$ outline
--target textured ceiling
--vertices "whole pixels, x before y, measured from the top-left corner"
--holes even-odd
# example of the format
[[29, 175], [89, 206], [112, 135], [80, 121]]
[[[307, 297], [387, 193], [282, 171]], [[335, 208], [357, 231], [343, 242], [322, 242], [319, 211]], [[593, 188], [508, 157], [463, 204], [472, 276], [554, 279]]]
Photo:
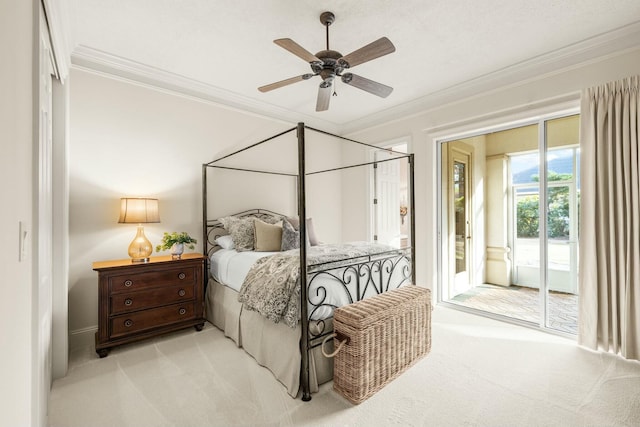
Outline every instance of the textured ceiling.
[[[640, 22], [640, 0], [450, 0], [442, 1], [408, 0], [393, 2], [389, 0], [272, 0], [256, 1], [217, 0], [69, 0], [75, 63], [92, 66], [108, 57], [121, 67], [124, 63], [133, 75], [139, 67], [148, 73], [167, 72], [211, 91], [219, 101], [284, 118], [340, 126], [371, 117], [384, 117], [385, 113], [442, 91], [557, 51], [566, 52], [588, 39]], [[289, 37], [313, 53], [325, 49], [325, 30], [318, 17], [326, 9], [336, 13], [336, 21], [330, 28], [330, 48], [346, 54], [383, 36], [387, 37], [395, 44], [396, 52], [352, 68], [354, 73], [393, 87], [393, 92], [386, 100], [338, 82], [328, 112], [314, 112], [319, 76], [267, 93], [258, 92], [257, 87], [311, 71], [307, 63], [273, 43], [273, 39]]]

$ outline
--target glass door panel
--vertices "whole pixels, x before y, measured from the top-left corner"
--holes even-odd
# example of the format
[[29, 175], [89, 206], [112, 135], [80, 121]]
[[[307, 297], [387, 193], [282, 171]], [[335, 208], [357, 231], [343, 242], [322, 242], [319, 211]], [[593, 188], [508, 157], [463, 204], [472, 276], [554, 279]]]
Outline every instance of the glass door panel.
[[577, 308], [578, 300], [578, 235], [579, 191], [579, 151], [578, 146], [579, 116], [569, 116], [545, 122], [547, 139], [546, 178], [547, 244], [546, 248], [547, 260], [547, 314], [544, 326], [564, 333], [577, 334], [578, 330]]
[[512, 289], [517, 290], [521, 296], [526, 296], [518, 310], [514, 310], [512, 317], [536, 323], [540, 322], [539, 290], [540, 286], [540, 265], [539, 204], [539, 186], [536, 181], [538, 176], [538, 157], [537, 153], [511, 156], [513, 214], [514, 218], [512, 236], [513, 234], [512, 253], [513, 266], [512, 279]]
[[448, 257], [449, 275], [448, 295], [452, 297], [466, 292], [473, 287], [473, 277], [471, 269], [471, 234], [472, 178], [472, 159], [473, 147], [458, 140], [448, 147], [448, 163], [447, 182], [448, 204], [447, 208], [448, 218], [449, 253]]
[[467, 249], [466, 240], [467, 234], [466, 230], [467, 226], [466, 191], [466, 167], [464, 163], [454, 161], [453, 176], [454, 210], [455, 246], [455, 272], [456, 276], [468, 272], [467, 263]]

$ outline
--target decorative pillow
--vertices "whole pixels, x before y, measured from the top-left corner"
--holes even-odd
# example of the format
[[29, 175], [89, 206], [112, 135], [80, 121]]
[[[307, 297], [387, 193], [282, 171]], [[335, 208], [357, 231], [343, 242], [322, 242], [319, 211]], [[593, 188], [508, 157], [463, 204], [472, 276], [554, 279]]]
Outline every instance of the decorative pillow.
[[282, 220], [283, 219], [279, 216], [275, 216], [270, 214], [263, 214], [259, 217], [255, 217], [258, 219], [269, 224], [276, 224]]
[[254, 223], [254, 247], [255, 251], [266, 251], [273, 252], [281, 250], [283, 229], [282, 222], [275, 224], [270, 224], [255, 218]]
[[218, 244], [221, 248], [226, 249], [234, 249], [235, 247], [233, 240], [231, 235], [226, 235], [222, 236], [219, 236], [219, 237], [215, 239], [216, 244]]
[[[299, 244], [300, 238], [299, 233], [288, 220], [288, 218], [283, 218], [282, 244], [281, 249], [283, 251], [295, 249], [299, 249]], [[306, 245], [308, 249], [310, 246], [309, 240], [309, 236], [307, 233], [306, 240]]]
[[235, 248], [239, 252], [253, 250], [254, 240], [254, 217], [239, 218], [234, 216], [227, 216], [219, 219], [232, 238]]
[[[315, 232], [312, 218], [306, 218], [306, 234], [311, 246], [315, 246], [319, 243]], [[297, 232], [299, 229], [299, 217], [287, 217], [286, 220], [290, 222], [290, 223]]]
[[281, 244], [281, 250], [285, 251], [299, 248], [299, 239], [300, 241], [299, 233], [289, 221], [288, 218], [283, 218], [283, 222]]
[[299, 217], [295, 216], [296, 217], [287, 217], [285, 218], [296, 231], [299, 229]]
[[317, 246], [319, 242], [318, 241], [315, 231], [312, 218], [307, 218], [306, 223], [306, 232], [311, 246]]

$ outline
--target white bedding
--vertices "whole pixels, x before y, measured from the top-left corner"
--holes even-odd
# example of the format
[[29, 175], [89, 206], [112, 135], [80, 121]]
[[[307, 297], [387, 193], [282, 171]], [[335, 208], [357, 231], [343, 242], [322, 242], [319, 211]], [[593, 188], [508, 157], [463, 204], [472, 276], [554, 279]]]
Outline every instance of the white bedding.
[[[277, 252], [262, 252], [246, 251], [238, 252], [233, 249], [220, 249], [211, 256], [210, 270], [213, 277], [216, 281], [239, 292], [246, 276], [254, 263], [260, 258], [279, 253]], [[344, 290], [340, 282], [327, 275], [316, 277], [310, 290], [309, 300], [317, 305], [321, 299], [323, 303], [321, 307], [315, 307], [310, 303], [308, 307], [312, 320], [325, 319], [333, 315], [333, 307], [340, 307], [349, 303], [349, 295]], [[328, 292], [318, 291], [320, 287]]]
[[220, 283], [233, 289], [239, 291], [245, 278], [253, 264], [259, 259], [265, 256], [273, 255], [278, 252], [260, 252], [248, 251], [238, 252], [234, 249], [220, 249], [211, 256], [211, 260], [210, 267], [213, 278]]

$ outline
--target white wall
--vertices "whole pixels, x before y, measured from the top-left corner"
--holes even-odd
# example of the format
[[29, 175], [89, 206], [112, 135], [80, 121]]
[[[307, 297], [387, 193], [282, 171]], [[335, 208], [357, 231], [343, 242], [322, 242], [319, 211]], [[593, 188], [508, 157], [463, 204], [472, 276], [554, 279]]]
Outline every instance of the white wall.
[[[561, 104], [566, 107], [566, 102], [572, 100], [575, 106], [581, 89], [640, 73], [640, 47], [627, 52], [542, 76], [537, 79], [531, 80], [441, 106], [410, 117], [350, 134], [352, 138], [373, 143], [392, 141], [409, 134], [413, 143], [411, 148], [416, 156], [416, 229], [417, 283], [429, 287], [435, 292], [437, 280], [437, 258], [436, 195], [437, 173], [436, 140], [443, 137], [466, 132], [514, 120], [520, 120]], [[365, 208], [356, 201], [344, 200], [343, 209], [348, 210]], [[351, 228], [364, 225], [350, 224]]]
[[[217, 105], [74, 68], [71, 74], [69, 165], [70, 194], [69, 297], [70, 348], [93, 344], [93, 335], [97, 327], [97, 274], [91, 269], [94, 261], [127, 258], [127, 248], [135, 233], [136, 225], [118, 224], [119, 197], [127, 196], [158, 197], [161, 223], [145, 225], [145, 233], [155, 247], [164, 231], [186, 231], [199, 240], [197, 251], [201, 251], [202, 200], [201, 195], [202, 164], [240, 147], [248, 145], [295, 126]], [[251, 208], [266, 208], [288, 214], [296, 214], [295, 179], [243, 173], [226, 172], [220, 174], [217, 183], [223, 182], [226, 191], [215, 191], [207, 203], [215, 217]], [[337, 202], [319, 206], [311, 202], [308, 213], [324, 220], [314, 220], [320, 238], [339, 239], [341, 233], [339, 218], [339, 180], [329, 177], [328, 185], [311, 187], [310, 191], [319, 198], [328, 196], [337, 197]], [[288, 168], [292, 157], [294, 162], [292, 173], [296, 172], [296, 157], [289, 151], [278, 150], [278, 141], [241, 166], [263, 166], [268, 169]], [[310, 145], [307, 156], [314, 159], [334, 158], [340, 154], [334, 150], [319, 152]], [[284, 157], [289, 161], [273, 162]]]
[[[32, 262], [33, 166], [34, 126], [34, 54], [34, 1], [2, 1], [0, 5], [0, 56], [3, 62], [0, 72], [0, 131], [1, 138], [0, 180], [5, 207], [0, 210], [0, 233], [3, 243], [0, 247], [3, 295], [0, 299], [0, 371], [0, 426], [30, 426], [35, 418], [32, 412], [32, 338], [34, 334], [32, 327], [33, 301]], [[24, 228], [27, 232], [27, 250], [23, 259], [19, 260], [19, 222], [23, 223]]]
[[[291, 216], [297, 215], [297, 177], [240, 172], [221, 169], [208, 168], [207, 175], [209, 189], [208, 209], [214, 218], [254, 208], [260, 207]], [[307, 216], [312, 218], [318, 239], [324, 242], [338, 242], [342, 240], [342, 224], [339, 206], [342, 190], [342, 178], [339, 172], [312, 174], [315, 172], [341, 166], [341, 140], [311, 130], [305, 129], [306, 169], [306, 186]], [[285, 135], [215, 163], [220, 166], [249, 168], [258, 170], [296, 175], [298, 171], [297, 134], [295, 126], [289, 125], [288, 129], [294, 129]], [[215, 186], [215, 179], [234, 183], [227, 186]], [[232, 202], [221, 205], [219, 199]]]

